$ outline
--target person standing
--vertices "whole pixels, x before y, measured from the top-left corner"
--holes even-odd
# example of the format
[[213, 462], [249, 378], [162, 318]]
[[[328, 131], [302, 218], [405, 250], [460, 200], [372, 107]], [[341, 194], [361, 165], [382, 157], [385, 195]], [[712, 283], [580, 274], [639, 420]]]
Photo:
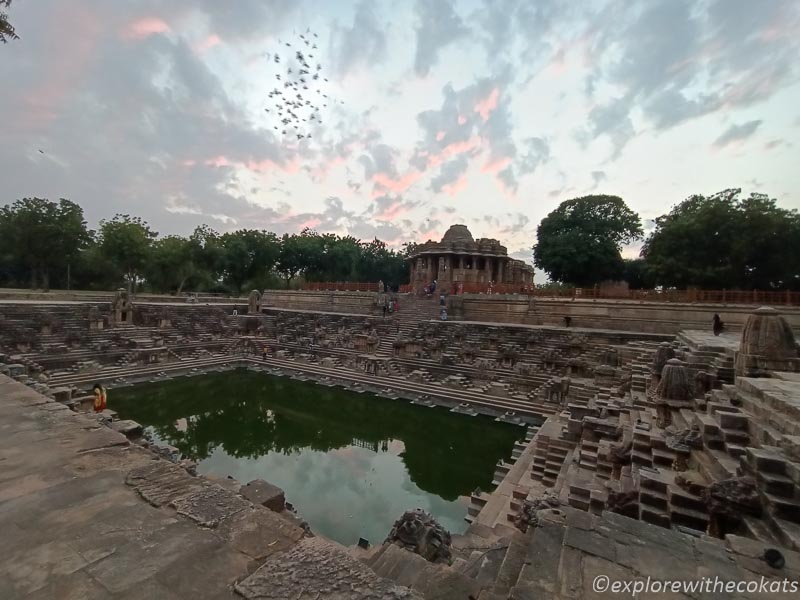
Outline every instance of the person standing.
[[712, 326], [713, 332], [715, 336], [719, 336], [724, 328], [724, 324], [719, 315], [719, 314], [715, 313], [712, 320], [713, 324]]
[[106, 391], [104, 387], [99, 383], [95, 383], [93, 387], [94, 398], [93, 407], [95, 412], [97, 413], [101, 412], [106, 409], [107, 405], [107, 400]]

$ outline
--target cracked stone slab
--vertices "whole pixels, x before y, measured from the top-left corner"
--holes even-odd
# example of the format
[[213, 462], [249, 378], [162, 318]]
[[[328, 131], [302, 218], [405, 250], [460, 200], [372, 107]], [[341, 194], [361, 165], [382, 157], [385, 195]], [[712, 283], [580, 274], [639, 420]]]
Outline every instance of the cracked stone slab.
[[149, 503], [154, 506], [159, 507], [169, 504], [176, 499], [191, 493], [212, 485], [208, 482], [190, 475], [183, 469], [167, 461], [161, 460], [156, 460], [130, 471], [125, 480], [126, 484], [131, 486]]
[[234, 586], [235, 591], [248, 600], [284, 600], [289, 597], [295, 600], [397, 600], [421, 600], [420, 596], [405, 587], [398, 586], [374, 573], [370, 568], [348, 554], [341, 546], [320, 538], [305, 538], [288, 551], [271, 556], [257, 571]]
[[98, 429], [90, 430], [82, 435], [76, 452], [80, 453], [89, 452], [119, 446], [126, 446], [130, 444], [129, 440], [123, 435], [108, 428], [103, 427]]
[[220, 487], [211, 485], [207, 487], [177, 498], [170, 503], [180, 514], [193, 520], [203, 527], [216, 528], [221, 521], [251, 506], [250, 502], [231, 492]]

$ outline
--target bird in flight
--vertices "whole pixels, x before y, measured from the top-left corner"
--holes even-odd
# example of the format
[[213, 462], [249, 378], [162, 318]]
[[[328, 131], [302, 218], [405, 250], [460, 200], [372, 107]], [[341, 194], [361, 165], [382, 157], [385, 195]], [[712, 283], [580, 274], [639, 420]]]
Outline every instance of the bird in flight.
[[[275, 79], [283, 83], [282, 90], [294, 90], [294, 95], [284, 94], [276, 88], [267, 95], [270, 106], [264, 110], [268, 120], [275, 116], [272, 125], [274, 131], [297, 136], [297, 140], [311, 139], [309, 127], [321, 125], [323, 109], [327, 108], [329, 103], [344, 104], [344, 102], [331, 95], [325, 85], [330, 80], [324, 76], [324, 61], [307, 52], [311, 50], [317, 51], [318, 45], [316, 41], [319, 37], [317, 32], [312, 32], [310, 26], [305, 33], [298, 34], [295, 29], [291, 40], [277, 39], [278, 47], [295, 48], [295, 53], [288, 52], [282, 61], [277, 53], [262, 53], [276, 65], [272, 69]], [[310, 87], [316, 89], [317, 95], [304, 97], [300, 92], [309, 90]], [[300, 51], [304, 44], [308, 48], [304, 51]]]

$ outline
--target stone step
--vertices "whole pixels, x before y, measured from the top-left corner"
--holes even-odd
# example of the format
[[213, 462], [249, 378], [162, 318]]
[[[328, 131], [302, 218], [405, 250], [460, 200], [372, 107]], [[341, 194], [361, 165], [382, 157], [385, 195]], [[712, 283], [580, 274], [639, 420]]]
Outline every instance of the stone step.
[[775, 496], [792, 499], [794, 495], [795, 482], [788, 476], [779, 474], [761, 471], [756, 471], [756, 477], [760, 487], [766, 492]]
[[551, 591], [560, 588], [560, 576], [559, 571], [561, 560], [562, 548], [566, 529], [562, 526], [544, 522], [533, 530], [533, 534], [529, 539], [525, 557], [517, 581], [512, 588], [511, 597], [518, 598], [550, 598], [555, 595]]
[[529, 541], [529, 535], [518, 532], [518, 534], [511, 536], [508, 547], [504, 556], [491, 591], [499, 595], [508, 594], [516, 584], [527, 556], [527, 548]]

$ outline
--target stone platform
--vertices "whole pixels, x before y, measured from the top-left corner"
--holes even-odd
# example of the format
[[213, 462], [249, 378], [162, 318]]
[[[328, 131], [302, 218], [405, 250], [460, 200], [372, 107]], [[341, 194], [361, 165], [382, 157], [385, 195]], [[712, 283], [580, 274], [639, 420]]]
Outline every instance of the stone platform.
[[[310, 561], [324, 566], [308, 571], [307, 588], [294, 586], [295, 598], [414, 598], [413, 594], [376, 576], [334, 543], [315, 544], [307, 542], [302, 529], [283, 517], [201, 477], [193, 477], [179, 466], [161, 459], [86, 414], [80, 414], [0, 374], [0, 526], [2, 546], [0, 557], [0, 597], [4, 600], [134, 598], [165, 600], [239, 598], [233, 586], [248, 598], [275, 597], [269, 590], [282, 590], [296, 575], [295, 564]], [[327, 585], [326, 576], [336, 580], [336, 588]]]

